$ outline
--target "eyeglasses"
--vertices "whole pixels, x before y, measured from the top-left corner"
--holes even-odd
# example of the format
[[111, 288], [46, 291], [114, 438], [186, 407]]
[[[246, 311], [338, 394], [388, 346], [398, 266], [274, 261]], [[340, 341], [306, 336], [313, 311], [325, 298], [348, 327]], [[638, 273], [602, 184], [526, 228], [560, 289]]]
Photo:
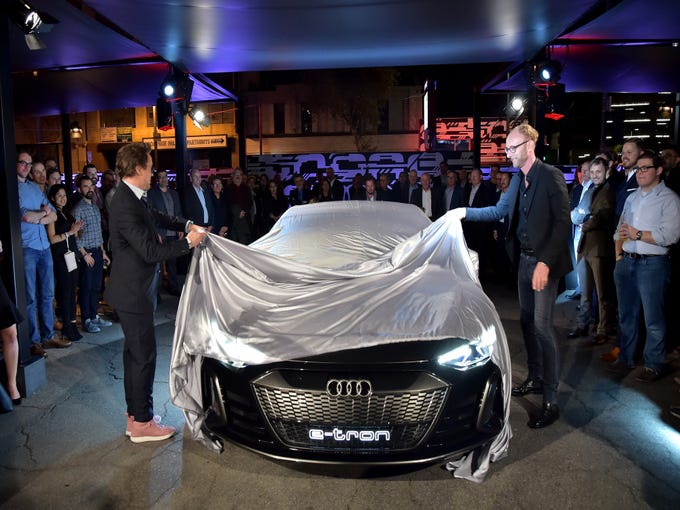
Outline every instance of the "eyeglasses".
[[651, 170], [655, 170], [657, 168], [653, 165], [648, 165], [650, 166], [639, 166], [637, 167], [637, 171], [641, 173], [645, 173]]
[[505, 149], [506, 154], [515, 154], [518, 148], [523, 145], [529, 142], [531, 140], [527, 140], [519, 144], [512, 146], [506, 146]]
[[23, 160], [20, 160], [16, 163], [19, 165], [26, 167], [32, 167], [32, 162], [28, 162]]

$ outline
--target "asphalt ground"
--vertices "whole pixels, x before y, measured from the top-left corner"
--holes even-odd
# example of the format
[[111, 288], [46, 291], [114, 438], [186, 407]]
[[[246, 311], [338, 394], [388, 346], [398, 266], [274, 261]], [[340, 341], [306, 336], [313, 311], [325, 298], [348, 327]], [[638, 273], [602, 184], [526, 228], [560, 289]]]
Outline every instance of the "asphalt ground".
[[[680, 361], [671, 359], [664, 377], [655, 383], [636, 382], [635, 372], [623, 378], [609, 374], [599, 356], [611, 346], [592, 347], [587, 339], [567, 340], [566, 334], [573, 325], [577, 302], [559, 299], [555, 315], [560, 339], [562, 376], [559, 398], [562, 419], [544, 430], [531, 430], [526, 425], [529, 413], [540, 409], [540, 395], [513, 398], [510, 419], [514, 434], [507, 457], [491, 465], [487, 479], [480, 484], [454, 478], [439, 465], [393, 468], [338, 468], [275, 462], [227, 442], [223, 454], [215, 454], [191, 439], [183, 425], [183, 415], [169, 402], [168, 371], [178, 298], [164, 295], [157, 316], [158, 362], [154, 392], [157, 414], [181, 431], [172, 440], [134, 445], [124, 436], [125, 424], [122, 372], [122, 332], [118, 324], [85, 338], [68, 349], [50, 351], [46, 362], [47, 384], [11, 413], [0, 416], [0, 508], [16, 509], [117, 509], [156, 508], [313, 509], [514, 508], [601, 508], [605, 509], [680, 508], [680, 421], [668, 413], [668, 406], [680, 403], [679, 385], [675, 383]], [[510, 344], [515, 384], [526, 377], [526, 358], [521, 337], [515, 291], [502, 285], [490, 285], [486, 289], [498, 308]]]

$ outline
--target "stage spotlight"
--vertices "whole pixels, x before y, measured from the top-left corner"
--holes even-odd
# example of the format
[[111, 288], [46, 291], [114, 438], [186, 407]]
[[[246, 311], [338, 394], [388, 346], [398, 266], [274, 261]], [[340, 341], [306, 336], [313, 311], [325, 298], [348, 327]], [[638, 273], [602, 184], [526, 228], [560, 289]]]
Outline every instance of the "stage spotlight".
[[42, 33], [49, 32], [58, 21], [57, 19], [46, 13], [38, 10], [32, 7], [27, 3], [21, 0], [16, 0], [3, 4], [2, 11], [7, 13], [8, 17], [24, 32], [27, 46], [32, 50], [46, 49], [46, 45], [37, 37], [36, 33]]
[[525, 100], [522, 98], [517, 96], [512, 99], [510, 103], [510, 107], [516, 112], [518, 112], [523, 109]]
[[210, 119], [206, 116], [204, 112], [196, 106], [191, 106], [188, 111], [188, 115], [196, 127], [200, 129], [204, 127], [208, 127], [210, 124]]
[[528, 80], [530, 84], [538, 88], [541, 88], [553, 86], [559, 81], [561, 76], [562, 66], [557, 60], [544, 60], [538, 62], [530, 63], [528, 67]]
[[166, 97], [170, 98], [174, 95], [175, 91], [174, 85], [172, 83], [168, 83], [163, 86], [163, 93]]
[[514, 96], [506, 106], [504, 110], [506, 116], [510, 119], [518, 118], [524, 113], [526, 101], [526, 98], [519, 96]]
[[193, 82], [187, 73], [182, 73], [171, 67], [170, 71], [160, 86], [160, 95], [175, 103], [180, 107], [181, 111], [186, 112], [188, 108], [193, 88]]

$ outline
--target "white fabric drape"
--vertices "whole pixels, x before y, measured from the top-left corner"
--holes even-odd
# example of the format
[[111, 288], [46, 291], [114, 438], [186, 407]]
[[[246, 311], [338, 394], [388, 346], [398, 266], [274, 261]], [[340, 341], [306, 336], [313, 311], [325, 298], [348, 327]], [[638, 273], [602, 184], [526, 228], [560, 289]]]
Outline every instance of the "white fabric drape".
[[479, 285], [474, 264], [464, 242], [460, 221], [448, 214], [433, 223], [416, 207], [404, 203], [356, 202], [331, 202], [292, 207], [283, 215], [269, 234], [247, 247], [213, 235], [196, 250], [179, 305], [170, 372], [171, 398], [183, 410], [193, 437], [217, 451], [222, 446], [204, 433], [200, 371], [203, 357], [251, 365], [294, 359], [335, 351], [417, 340], [436, 340], [454, 337], [477, 339], [492, 326], [498, 336], [491, 359], [502, 369], [506, 420], [502, 433], [486, 448], [477, 450], [449, 468], [455, 475], [481, 482], [488, 469], [488, 463], [505, 455], [511, 435], [509, 424], [510, 364], [505, 334], [494, 307]]

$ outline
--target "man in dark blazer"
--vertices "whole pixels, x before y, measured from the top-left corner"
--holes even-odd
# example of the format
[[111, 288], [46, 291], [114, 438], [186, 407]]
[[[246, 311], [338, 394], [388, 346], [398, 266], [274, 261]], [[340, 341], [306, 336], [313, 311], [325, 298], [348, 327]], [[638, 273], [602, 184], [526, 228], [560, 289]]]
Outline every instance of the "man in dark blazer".
[[552, 320], [559, 279], [572, 269], [569, 247], [571, 228], [568, 194], [563, 172], [537, 159], [534, 152], [539, 133], [527, 123], [516, 127], [508, 134], [505, 151], [515, 167], [521, 170], [512, 179], [509, 188], [496, 205], [484, 208], [455, 209], [455, 215], [470, 221], [496, 221], [508, 215], [509, 226], [506, 243], [511, 260], [519, 259], [518, 284], [522, 328], [528, 357], [528, 379], [512, 389], [513, 396], [522, 396], [531, 393], [543, 393], [543, 406], [540, 414], [529, 419], [528, 426], [532, 428], [544, 428], [558, 419], [557, 390], [559, 379], [559, 354], [556, 334]]
[[300, 174], [294, 174], [293, 180], [295, 188], [290, 191], [288, 196], [290, 206], [302, 205], [310, 203], [313, 197], [313, 193], [305, 187], [305, 182], [303, 176]]
[[[178, 217], [183, 217], [179, 196], [177, 192], [169, 187], [169, 182], [167, 170], [158, 170], [156, 173], [157, 185], [148, 191], [148, 196], [151, 204], [154, 209], [168, 215]], [[165, 259], [165, 267], [168, 275], [167, 290], [171, 295], [180, 296], [180, 289], [177, 277], [177, 263], [175, 258]], [[164, 229], [159, 229], [159, 232], [164, 242], [170, 242], [178, 238], [182, 239], [183, 233], [172, 230]]]
[[[159, 263], [168, 258], [187, 254], [191, 248], [199, 244], [207, 234], [205, 230], [186, 220], [163, 214], [147, 206], [145, 194], [151, 185], [152, 161], [149, 148], [144, 143], [131, 143], [119, 148], [116, 159], [116, 167], [122, 181], [111, 202], [110, 240], [116, 263], [113, 267], [109, 282], [105, 292], [105, 299], [118, 313], [125, 338], [123, 355], [124, 371], [124, 385], [127, 408], [126, 434], [135, 443], [167, 439], [175, 433], [175, 428], [160, 424], [154, 419], [152, 393], [156, 364], [156, 344], [154, 326], [154, 312], [157, 292], [156, 288], [159, 272]], [[162, 244], [156, 231], [156, 227], [188, 232], [186, 237]]]
[[[483, 222], [475, 223], [469, 222], [463, 223], [463, 230], [468, 247], [478, 253], [479, 257], [479, 269], [480, 277], [484, 277], [491, 272], [491, 254], [493, 247], [493, 223]], [[483, 179], [483, 174], [479, 168], [473, 168], [468, 175], [469, 182], [468, 186], [464, 189], [464, 206], [476, 208], [487, 207], [495, 204], [493, 192], [491, 188]]]
[[344, 200], [345, 194], [345, 187], [335, 175], [334, 169], [329, 167], [326, 170], [327, 181], [328, 180], [331, 187], [331, 194], [333, 201], [339, 201]]
[[[410, 203], [422, 209], [431, 220], [434, 221], [442, 215], [442, 198], [441, 194], [438, 190], [434, 190], [431, 186], [431, 178], [429, 174], [425, 173], [421, 175], [421, 186], [414, 190], [411, 194]], [[424, 203], [424, 197], [428, 196], [428, 193], [430, 198], [429, 211], [427, 207], [427, 203]]]
[[185, 191], [183, 195], [183, 208], [184, 216], [195, 224], [207, 228], [211, 232], [214, 219], [214, 214], [211, 201], [207, 191], [202, 186], [202, 178], [199, 170], [193, 168], [190, 172], [190, 184]]
[[456, 172], [450, 169], [449, 169], [447, 173], [446, 185], [442, 190], [443, 214], [450, 210], [465, 206], [464, 205], [464, 190], [458, 186], [458, 177]]

